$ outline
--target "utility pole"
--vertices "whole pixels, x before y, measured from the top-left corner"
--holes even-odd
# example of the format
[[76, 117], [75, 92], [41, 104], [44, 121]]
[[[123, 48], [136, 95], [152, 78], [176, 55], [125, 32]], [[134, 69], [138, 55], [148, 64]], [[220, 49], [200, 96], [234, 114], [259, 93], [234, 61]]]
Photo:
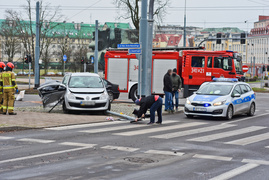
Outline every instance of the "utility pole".
[[139, 94], [143, 97], [150, 94], [147, 94], [146, 90], [148, 85], [146, 79], [147, 81], [147, 71], [148, 69], [147, 64], [148, 66], [147, 59], [147, 54], [148, 48], [147, 44], [148, 40], [147, 35], [148, 33], [147, 28], [148, 30], [147, 15], [147, 0], [142, 0], [141, 7], [141, 17], [139, 31], [139, 41], [142, 46], [142, 55], [140, 56], [139, 65], [139, 80], [141, 77], [141, 83], [138, 83]]
[[152, 50], [153, 32], [153, 26], [154, 18], [153, 20], [154, 8], [154, 0], [150, 0], [149, 5], [149, 9], [148, 26], [148, 35], [147, 39], [148, 45], [148, 49], [146, 50], [147, 54], [147, 67], [146, 71], [147, 75], [146, 80], [146, 86], [147, 84], [145, 91], [145, 95], [147, 95], [147, 96], [151, 94], [152, 81], [151, 77], [152, 71]]
[[[34, 71], [35, 75], [35, 88], [38, 88], [40, 84], [40, 76], [39, 63], [40, 49], [39, 45], [40, 41], [40, 20], [39, 5], [39, 1], [37, 1], [36, 4], [36, 39], [35, 56], [35, 73]], [[30, 75], [29, 76], [30, 78]]]
[[184, 34], [183, 37], [184, 35], [183, 40], [183, 47], [186, 47], [186, 0], [185, 1], [184, 14]]
[[94, 73], [98, 74], [98, 20], [96, 20], [95, 23], [95, 46], [94, 61]]

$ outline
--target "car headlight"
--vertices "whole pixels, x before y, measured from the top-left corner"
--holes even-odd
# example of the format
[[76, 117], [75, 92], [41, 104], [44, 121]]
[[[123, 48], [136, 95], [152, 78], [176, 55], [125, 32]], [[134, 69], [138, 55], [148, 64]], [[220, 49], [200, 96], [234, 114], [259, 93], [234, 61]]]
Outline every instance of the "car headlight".
[[73, 100], [77, 99], [76, 98], [74, 94], [70, 93], [68, 93], [67, 98]]
[[186, 103], [190, 105], [191, 103], [191, 102], [188, 97], [186, 100]]
[[218, 106], [222, 105], [227, 101], [225, 100], [223, 101], [221, 101], [213, 103], [213, 106]]
[[108, 96], [106, 92], [105, 92], [101, 94], [100, 99], [101, 100], [109, 99], [108, 98]]

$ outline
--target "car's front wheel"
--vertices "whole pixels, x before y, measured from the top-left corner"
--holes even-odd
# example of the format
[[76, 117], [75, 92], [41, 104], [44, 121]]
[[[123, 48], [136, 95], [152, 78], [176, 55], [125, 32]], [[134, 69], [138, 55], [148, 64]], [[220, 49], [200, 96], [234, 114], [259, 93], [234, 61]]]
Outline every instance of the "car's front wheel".
[[233, 116], [233, 107], [230, 105], [229, 105], [227, 110], [226, 117], [227, 120], [231, 120]]
[[255, 103], [252, 103], [247, 114], [249, 116], [253, 116], [255, 113]]
[[69, 114], [70, 112], [66, 107], [65, 100], [62, 105], [62, 108], [64, 113]]

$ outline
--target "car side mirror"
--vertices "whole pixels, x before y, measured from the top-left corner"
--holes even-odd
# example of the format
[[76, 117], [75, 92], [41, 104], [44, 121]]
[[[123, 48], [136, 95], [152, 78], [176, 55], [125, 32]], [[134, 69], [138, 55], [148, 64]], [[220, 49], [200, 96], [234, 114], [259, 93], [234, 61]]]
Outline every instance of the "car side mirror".
[[235, 94], [233, 94], [232, 97], [240, 97], [241, 95], [237, 93]]
[[58, 90], [61, 91], [65, 91], [66, 90], [66, 86], [64, 84], [60, 84], [62, 85], [59, 85]]

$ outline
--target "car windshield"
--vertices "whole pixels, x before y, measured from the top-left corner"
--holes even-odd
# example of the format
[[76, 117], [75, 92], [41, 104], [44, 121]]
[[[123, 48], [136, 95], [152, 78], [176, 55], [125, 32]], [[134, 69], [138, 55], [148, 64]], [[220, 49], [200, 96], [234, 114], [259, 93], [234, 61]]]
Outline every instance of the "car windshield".
[[242, 61], [240, 61], [234, 60], [234, 64], [235, 64], [236, 71], [238, 74], [242, 72]]
[[228, 95], [230, 93], [233, 86], [234, 85], [225, 85], [209, 83], [209, 84], [202, 85], [199, 89], [196, 94], [209, 95], [219, 95], [223, 96], [224, 95]]
[[69, 82], [69, 87], [72, 88], [104, 88], [103, 83], [100, 77], [92, 76], [75, 76], [71, 77], [71, 78]]

